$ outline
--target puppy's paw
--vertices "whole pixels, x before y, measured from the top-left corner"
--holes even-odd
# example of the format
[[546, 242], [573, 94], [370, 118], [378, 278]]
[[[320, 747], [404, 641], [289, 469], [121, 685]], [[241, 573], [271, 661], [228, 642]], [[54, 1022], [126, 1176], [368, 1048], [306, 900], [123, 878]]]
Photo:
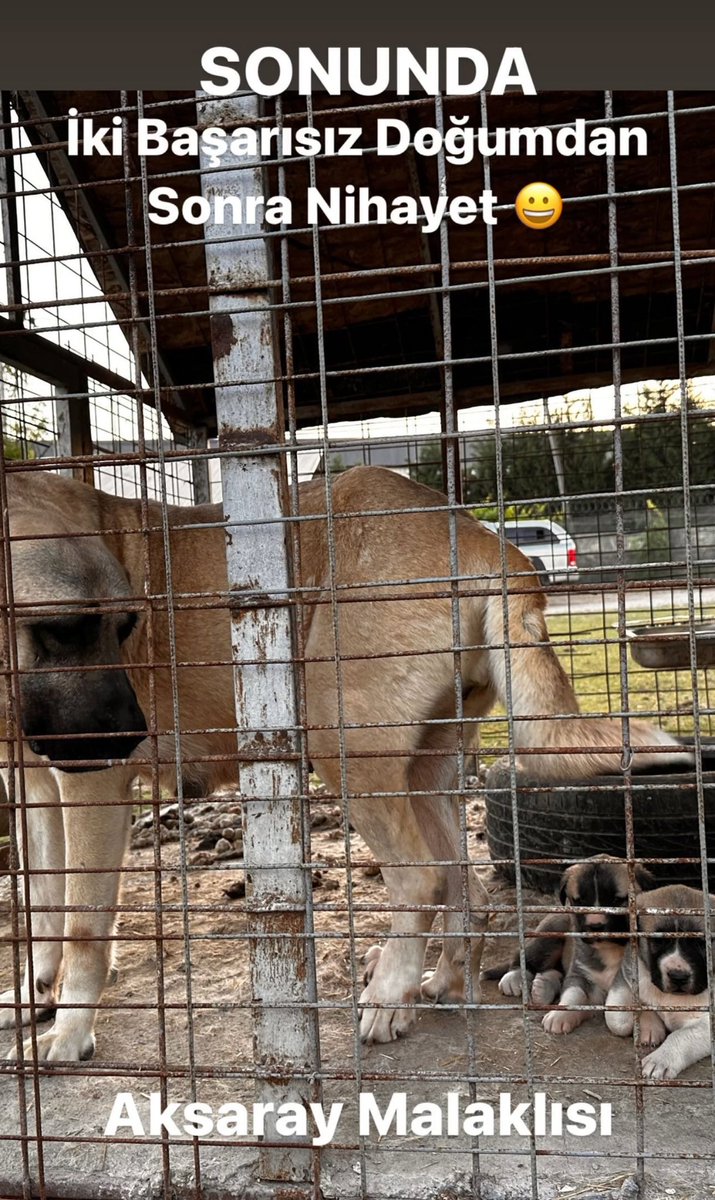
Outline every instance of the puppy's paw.
[[586, 1014], [568, 1009], [555, 1009], [545, 1015], [542, 1022], [543, 1028], [549, 1033], [561, 1035], [570, 1033], [582, 1023]]
[[642, 1060], [641, 1067], [643, 1077], [657, 1079], [674, 1079], [681, 1073], [682, 1065], [671, 1052], [666, 1041]]
[[649, 1049], [654, 1049], [663, 1043], [667, 1035], [666, 1027], [657, 1012], [650, 1010], [643, 1010], [640, 1015], [640, 1046]]
[[[505, 973], [499, 981], [498, 986], [499, 990], [505, 995], [518, 997], [522, 997], [522, 974], [520, 968], [515, 968]], [[528, 998], [534, 976], [530, 972], [526, 972], [526, 989]]]
[[549, 971], [536, 973], [531, 988], [531, 999], [536, 1004], [548, 1005], [554, 1003], [559, 997], [563, 978], [559, 972], [553, 970]]
[[606, 1008], [605, 1015], [605, 1019], [608, 1030], [617, 1037], [626, 1037], [632, 1035], [634, 1024], [634, 1016], [632, 1012], [626, 1011], [614, 1011]]
[[[91, 1059], [95, 1050], [95, 1039], [93, 1033], [75, 1031], [55, 1032], [54, 1028], [48, 1032], [36, 1037], [36, 1055], [32, 1039], [27, 1039], [23, 1046], [23, 1060], [30, 1061], [65, 1062], [79, 1062]], [[17, 1056], [14, 1048], [6, 1057], [12, 1061]]]

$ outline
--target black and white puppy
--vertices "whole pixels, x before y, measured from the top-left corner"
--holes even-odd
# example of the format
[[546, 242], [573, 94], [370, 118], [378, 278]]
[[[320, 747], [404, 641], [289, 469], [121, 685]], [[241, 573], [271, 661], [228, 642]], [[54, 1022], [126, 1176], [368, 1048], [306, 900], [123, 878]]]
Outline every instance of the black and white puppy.
[[[565, 912], [548, 915], [537, 927], [536, 936], [528, 939], [526, 949], [527, 986], [532, 1000], [540, 1004], [553, 1004], [559, 998], [559, 1007], [544, 1015], [543, 1026], [548, 1032], [559, 1034], [569, 1033], [593, 1014], [572, 1006], [603, 1004], [620, 967], [629, 932], [628, 898], [629, 878], [627, 863], [609, 856], [599, 855], [568, 867], [561, 878], [560, 896]], [[495, 967], [484, 972], [485, 979], [499, 978], [499, 988], [506, 995], [521, 995], [523, 982], [517, 954], [509, 967]], [[638, 865], [635, 869], [635, 893], [653, 887], [654, 879], [646, 869]], [[587, 912], [572, 911], [587, 907]]]
[[[637, 960], [628, 952], [607, 997], [606, 1023], [610, 1031], [619, 1036], [629, 1036], [634, 1029], [634, 1012], [608, 1010], [633, 1005], [636, 994], [644, 1007], [640, 1015], [640, 1043], [651, 1051], [642, 1061], [642, 1075], [656, 1079], [675, 1078], [684, 1070], [709, 1054], [711, 1042], [703, 892], [684, 886], [670, 886], [654, 890], [637, 898], [639, 931]], [[710, 895], [710, 903], [715, 912], [715, 896]]]

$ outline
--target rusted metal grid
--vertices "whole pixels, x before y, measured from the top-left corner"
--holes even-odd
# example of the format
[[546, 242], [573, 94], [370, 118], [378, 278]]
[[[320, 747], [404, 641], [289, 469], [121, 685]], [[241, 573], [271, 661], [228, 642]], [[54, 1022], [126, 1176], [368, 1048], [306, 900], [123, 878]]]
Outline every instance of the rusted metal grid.
[[[439, 485], [449, 501], [450, 570], [420, 578], [420, 587], [450, 606], [451, 646], [454, 693], [434, 724], [457, 731], [453, 782], [438, 793], [459, 805], [460, 853], [447, 863], [465, 876], [461, 903], [426, 905], [452, 938], [473, 938], [466, 871], [475, 865], [491, 890], [487, 961], [499, 960], [555, 903], [520, 882], [534, 830], [520, 815], [510, 670], [506, 667], [507, 711], [495, 718], [464, 715], [464, 658], [474, 647], [461, 631], [456, 513], [475, 508], [500, 524], [544, 510], [568, 524], [592, 505], [598, 545], [610, 538], [610, 554], [587, 560], [575, 581], [549, 586], [553, 633], [588, 710], [623, 716], [624, 781], [599, 783], [590, 796], [623, 795], [621, 830], [630, 863], [639, 856], [634, 813], [645, 789], [630, 769], [628, 716], [636, 711], [694, 738], [695, 769], [681, 786], [684, 805], [695, 798], [697, 841], [689, 855], [649, 855], [652, 867], [695, 867], [706, 886], [711, 780], [701, 756], [712, 713], [707, 673], [697, 666], [696, 621], [711, 614], [712, 561], [707, 522], [710, 482], [693, 472], [692, 454], [706, 439], [714, 406], [706, 382], [689, 398], [688, 377], [708, 373], [713, 334], [701, 326], [712, 297], [712, 248], [689, 241], [679, 209], [694, 194], [712, 201], [713, 180], [679, 174], [678, 129], [713, 112], [669, 97], [647, 116], [664, 140], [666, 179], [625, 194], [618, 185], [622, 163], [604, 159], [601, 187], [568, 199], [567, 212], [594, 211], [606, 242], [587, 255], [508, 254], [506, 201], [473, 259], [454, 255], [447, 224], [387, 273], [352, 254], [349, 270], [335, 271], [344, 227], [266, 230], [211, 225], [168, 246], [178, 265], [199, 248], [209, 284], [172, 288], [154, 283], [153, 232], [147, 217], [148, 167], [127, 149], [108, 180], [125, 188], [126, 243], [62, 250], [6, 237], [7, 313], [0, 358], [25, 367], [34, 352], [39, 374], [33, 402], [57, 405], [56, 447], [38, 458], [2, 462], [2, 498], [15, 471], [68, 470], [114, 492], [117, 478], [138, 493], [137, 527], [162, 560], [165, 584], [155, 591], [150, 562], [133, 606], [168, 628], [171, 752], [152, 692], [144, 757], [154, 768], [148, 801], [156, 816], [147, 840], [125, 859], [117, 934], [120, 976], [103, 1000], [93, 1063], [5, 1065], [7, 1163], [1, 1185], [8, 1194], [47, 1197], [91, 1194], [328, 1196], [545, 1196], [567, 1187], [629, 1195], [676, 1186], [704, 1196], [713, 1155], [703, 1139], [712, 1115], [712, 1060], [666, 1084], [643, 1081], [636, 1046], [609, 1037], [599, 1017], [566, 1040], [543, 1034], [538, 1004], [503, 998], [488, 984], [478, 1001], [467, 959], [466, 1000], [435, 1006], [408, 1000], [420, 1019], [403, 1042], [361, 1045], [357, 1004], [365, 948], [388, 937], [390, 916], [415, 910], [390, 899], [351, 824], [351, 734], [342, 683], [356, 656], [340, 652], [354, 597], [338, 580], [332, 491], [339, 468], [358, 458], [403, 467]], [[525, 430], [512, 430], [501, 387], [518, 396], [511, 368], [521, 362], [528, 376], [538, 351], [505, 349], [499, 333], [511, 299], [525, 288], [584, 287], [607, 288], [610, 335], [595, 341], [549, 329], [539, 359], [608, 355], [613, 386], [610, 406], [585, 411], [538, 402]], [[193, 844], [191, 827], [202, 810], [186, 783], [207, 757], [193, 737], [217, 732], [182, 726], [178, 674], [188, 664], [176, 635], [182, 612], [231, 614], [231, 651], [204, 651], [201, 666], [235, 671], [238, 788], [213, 802], [220, 825], [243, 802], [243, 840], [218, 864]], [[554, 1100], [608, 1099], [614, 1104], [614, 1138], [442, 1137], [361, 1135], [355, 1115], [360, 1093], [374, 1092], [383, 1108], [395, 1092], [445, 1106], [447, 1092], [469, 1101], [528, 1100], [544, 1090]], [[347, 1105], [334, 1139], [323, 1148], [267, 1132], [241, 1139], [103, 1133], [116, 1092], [159, 1093], [162, 1101], [249, 1102], [256, 1098]], [[33, 936], [60, 942], [65, 903], [29, 904], [34, 872], [18, 862], [18, 841], [27, 834], [18, 668], [13, 654], [6, 665], [9, 781], [10, 914], [3, 931], [3, 963], [19, 989], [24, 942]], [[394, 437], [334, 436], [332, 399], [349, 381], [437, 374], [441, 413], [433, 429]], [[196, 526], [227, 531], [228, 585], [174, 590], [167, 503], [209, 498], [209, 460], [220, 462], [224, 511], [197, 513]], [[435, 353], [342, 365], [325, 326], [396, 303], [426, 302]], [[330, 613], [338, 788], [321, 790], [311, 772], [303, 614], [315, 598]], [[628, 437], [681, 426], [680, 477], [658, 477], [658, 497], [670, 537], [643, 539], [632, 555], [631, 513], [651, 511], [653, 487], [628, 485]], [[484, 838], [482, 767], [506, 755], [514, 842], [515, 887], [492, 875]], [[635, 613], [640, 624], [670, 616], [685, 620], [688, 667], [673, 675], [633, 669], [627, 631]], [[12, 123], [6, 110], [3, 195], [11, 204], [46, 194], [91, 211], [94, 185], [53, 172], [51, 182], [22, 177], [31, 142], [7, 144]], [[609, 438], [611, 486], [568, 489], [551, 442], [556, 410], [561, 434], [596, 432]], [[318, 582], [301, 560], [298, 532], [308, 523], [297, 484], [309, 455], [334, 467], [323, 475], [328, 573]], [[668, 352], [678, 366], [673, 402], [633, 409], [621, 361], [635, 349]], [[622, 334], [622, 296], [634, 271], [672, 280], [673, 310], [638, 336]], [[200, 324], [211, 320], [213, 376], [181, 375], [162, 353], [164, 325]], [[458, 409], [459, 371], [476, 363], [490, 372], [491, 469]], [[127, 347], [122, 371], [54, 345], [68, 307], [85, 303], [70, 329], [95, 339], [121, 330]], [[313, 120], [313, 105], [262, 116], [252, 96], [217, 106], [199, 96], [197, 124]], [[33, 295], [21, 277], [34, 261], [96, 271], [96, 294], [57, 295], [51, 282]], [[631, 202], [658, 204], [668, 220], [669, 249], [626, 251]], [[488, 346], [479, 356], [455, 348], [454, 307], [466, 292], [483, 298]], [[200, 169], [201, 188], [247, 195], [263, 186], [260, 164], [243, 160]], [[88, 401], [100, 414], [130, 404], [138, 436], [105, 444], [86, 424]], [[329, 177], [333, 163], [275, 161], [276, 184], [294, 194]], [[555, 480], [541, 492], [511, 484], [509, 461], [552, 455]], [[12, 647], [21, 613], [12, 595], [5, 516], [3, 631]], [[509, 646], [507, 596], [525, 577], [506, 579], [503, 548], [500, 569], [485, 591], [502, 600]], [[391, 580], [394, 603], [414, 595], [415, 579], [397, 554]], [[26, 130], [48, 162], [58, 149], [37, 110]], [[607, 96], [593, 98], [593, 122], [616, 124], [627, 110]], [[683, 299], [683, 279], [696, 265], [703, 273], [697, 320]], [[150, 109], [134, 94], [102, 113], [130, 122]], [[218, 445], [206, 444], [207, 412], [191, 399], [215, 393]], [[146, 435], [168, 413], [181, 447]], [[421, 118], [444, 127], [440, 99], [419, 104]], [[175, 811], [157, 771], [161, 758], [174, 772]], [[403, 653], [358, 654], [366, 672]], [[245, 901], [223, 894], [244, 870], [249, 884]], [[304, 391], [319, 425], [299, 430]], [[447, 188], [456, 173], [438, 156], [435, 175]], [[426, 721], [395, 717], [395, 756], [401, 730]], [[378, 785], [374, 804], [404, 799]], [[482, 183], [488, 187], [498, 166], [484, 159]], [[558, 872], [569, 856], [538, 855]], [[475, 731], [483, 735], [480, 761], [470, 758]], [[63, 402], [75, 415], [60, 438]], [[386, 872], [400, 863], [372, 848]], [[673, 790], [665, 778], [649, 794]]]

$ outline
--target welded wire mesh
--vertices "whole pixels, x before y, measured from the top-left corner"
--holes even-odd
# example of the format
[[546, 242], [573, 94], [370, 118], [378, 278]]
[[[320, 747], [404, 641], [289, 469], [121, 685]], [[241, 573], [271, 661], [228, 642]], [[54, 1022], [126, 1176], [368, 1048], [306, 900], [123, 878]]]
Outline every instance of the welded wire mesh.
[[[2, 470], [7, 819], [1, 958], [9, 1011], [39, 1017], [64, 943], [65, 981], [57, 1012], [91, 1014], [100, 997], [72, 991], [82, 946], [115, 947], [119, 971], [101, 996], [94, 1061], [6, 1062], [2, 1074], [3, 1193], [47, 1197], [130, 1191], [148, 1178], [152, 1194], [212, 1197], [258, 1186], [273, 1197], [548, 1196], [559, 1190], [708, 1194], [713, 1051], [673, 1081], [644, 1078], [635, 1034], [620, 1041], [605, 1029], [602, 996], [570, 1006], [600, 1011], [568, 1037], [543, 1030], [544, 1002], [478, 980], [479, 917], [489, 914], [483, 966], [525, 954], [569, 864], [603, 852], [626, 860], [628, 929], [637, 943], [636, 864], [665, 882], [707, 886], [712, 845], [713, 424], [713, 106], [700, 94], [479, 99], [473, 120], [560, 129], [578, 112], [589, 128], [641, 124], [651, 140], [645, 160], [606, 155], [563, 166], [565, 215], [549, 239], [515, 227], [515, 180], [553, 176], [554, 161], [488, 156], [462, 166], [408, 152], [387, 161], [373, 153], [380, 118], [443, 129], [461, 109], [441, 97], [357, 105], [348, 98], [290, 98], [262, 111], [251, 97], [213, 108], [207, 98], [107, 93], [92, 97], [21, 93], [3, 106]], [[101, 619], [116, 640], [128, 611], [140, 620], [112, 661], [64, 656], [58, 673], [70, 698], [128, 667], [148, 731], [132, 755], [143, 769], [140, 789], [111, 771], [48, 774], [27, 740], [29, 680], [48, 677], [48, 641], [27, 661], [34, 625], [65, 619]], [[273, 154], [272, 160], [139, 157], [133, 130], [147, 116], [194, 128], [221, 120], [254, 129], [359, 124], [367, 154], [360, 160]], [[354, 182], [381, 191], [497, 193], [497, 225], [408, 229], [367, 221], [308, 224], [305, 193]], [[521, 608], [544, 586], [548, 634], [588, 717], [615, 718], [616, 769], [589, 782], [564, 780], [561, 765], [578, 751], [568, 713], [545, 689], [529, 714]], [[98, 532], [128, 580], [70, 592], [42, 549], [58, 530], [51, 505], [16, 527], [17, 498], [43, 467], [88, 481], [115, 500], [65, 515], [61, 538], [73, 563]], [[156, 185], [175, 187], [179, 198], [278, 191], [294, 203], [291, 223], [152, 223], [150, 195]], [[613, 1133], [581, 1137], [552, 1125], [492, 1134], [446, 1114], [471, 1104], [498, 1110], [506, 1093], [513, 1103], [613, 1105]], [[693, 767], [637, 772], [632, 717], [691, 740]], [[326, 1145], [252, 1113], [252, 1101], [345, 1106]], [[148, 1122], [152, 1093], [158, 1104], [246, 1105], [249, 1117], [205, 1133]], [[68, 106], [125, 132], [121, 155], [93, 160], [66, 155]], [[53, 760], [75, 766], [115, 757], [69, 718], [33, 738]], [[418, 971], [438, 967], [441, 931], [457, 982], [434, 1002]], [[47, 1025], [3, 1032], [3, 1049], [41, 1053]], [[358, 1122], [365, 1095], [383, 1112], [404, 1092], [407, 1121]], [[130, 1094], [144, 1123], [106, 1129], [117, 1093]], [[381, 1004], [404, 1039], [363, 1043], [373, 1007], [382, 1037]], [[467, 514], [488, 523], [477, 568], [465, 547]], [[29, 940], [44, 990], [22, 996], [22, 956]], [[365, 952], [369, 971], [394, 958], [388, 987], [362, 995]], [[19, 854], [41, 816], [50, 835], [30, 859]], [[448, 844], [418, 836], [420, 817], [451, 828]], [[710, 1008], [714, 985], [710, 938], [701, 938]], [[221, 493], [222, 508], [173, 511]], [[69, 850], [94, 821], [94, 849]], [[21, 557], [29, 542], [35, 556], [28, 584]], [[394, 472], [347, 476], [359, 464]], [[524, 732], [541, 716], [536, 743]]]

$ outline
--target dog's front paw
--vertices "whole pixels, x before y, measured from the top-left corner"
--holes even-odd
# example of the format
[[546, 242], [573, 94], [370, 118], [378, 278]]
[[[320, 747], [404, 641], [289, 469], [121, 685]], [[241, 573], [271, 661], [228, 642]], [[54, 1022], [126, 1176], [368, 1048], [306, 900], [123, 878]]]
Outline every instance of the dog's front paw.
[[[85, 1061], [93, 1057], [95, 1049], [95, 1039], [93, 1033], [69, 1030], [57, 1032], [53, 1029], [35, 1038], [36, 1054], [32, 1039], [27, 1039], [23, 1046], [23, 1057], [24, 1061], [75, 1062]], [[17, 1057], [14, 1047], [6, 1057], [11, 1060]]]
[[[508, 996], [522, 997], [522, 974], [520, 968], [515, 968], [505, 973], [499, 981], [498, 986], [501, 993]], [[532, 973], [526, 972], [526, 989], [528, 998], [533, 978]]]
[[[423, 973], [421, 987], [422, 997], [428, 1002], [439, 1004], [457, 1004], [465, 1002], [465, 988], [464, 969], [450, 962], [443, 953], [434, 970], [429, 970]], [[478, 983], [475, 979], [475, 999], [478, 999]]]
[[640, 1015], [640, 1045], [645, 1048], [654, 1049], [663, 1043], [667, 1035], [666, 1027], [657, 1012], [650, 1010], [644, 1010]]
[[369, 985], [383, 952], [382, 948], [379, 944], [375, 944], [366, 951], [363, 960], [364, 964], [363, 981], [365, 985]]
[[547, 1032], [560, 1035], [570, 1033], [582, 1023], [586, 1014], [579, 1011], [564, 1009], [555, 1009], [545, 1015], [542, 1022], [543, 1027]]
[[[35, 988], [36, 996], [34, 1009], [30, 1006], [28, 989], [26, 983], [22, 986], [20, 994], [20, 1024], [24, 1026], [31, 1024], [34, 1016], [35, 1020], [49, 1019], [54, 1015], [56, 1008], [56, 997], [52, 986], [43, 984], [41, 980], [35, 980]], [[14, 989], [10, 989], [0, 994], [0, 1030], [15, 1028], [18, 1013]]]
[[643, 1077], [657, 1079], [672, 1079], [678, 1076], [682, 1068], [681, 1064], [670, 1051], [666, 1041], [643, 1059], [641, 1066]]
[[561, 990], [562, 978], [559, 972], [552, 970], [545, 972], [539, 972], [535, 975], [531, 989], [531, 1001], [539, 1005], [548, 1005], [554, 1003], [558, 998]]
[[[392, 1041], [405, 1035], [416, 1019], [416, 1012], [414, 1008], [390, 1008], [390, 1003], [394, 1004], [396, 1000], [400, 1003], [413, 1004], [420, 997], [408, 991], [397, 997], [381, 985], [378, 978], [373, 978], [358, 999], [361, 1012], [360, 1027], [360, 1037], [363, 1042], [370, 1043], [376, 1042], [381, 1043]], [[377, 1008], [371, 1006], [376, 1003], [385, 1006]]]

